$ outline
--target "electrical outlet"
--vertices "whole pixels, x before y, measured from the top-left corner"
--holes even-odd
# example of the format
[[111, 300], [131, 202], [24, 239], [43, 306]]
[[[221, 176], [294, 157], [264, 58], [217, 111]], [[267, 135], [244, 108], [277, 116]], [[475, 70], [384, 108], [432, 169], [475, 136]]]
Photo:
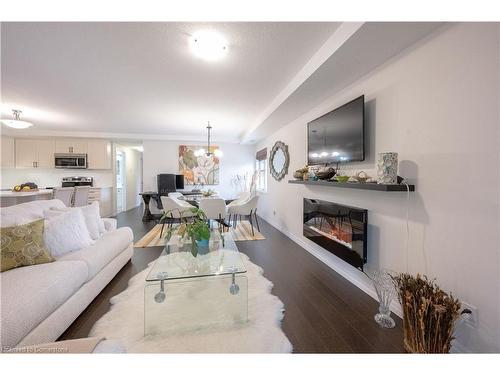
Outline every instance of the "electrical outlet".
[[466, 308], [472, 312], [466, 316], [464, 316], [464, 319], [465, 323], [472, 327], [476, 328], [478, 324], [478, 308], [466, 302], [461, 302], [462, 307], [465, 311]]
[[276, 211], [274, 209], [273, 211], [273, 215], [276, 215]]

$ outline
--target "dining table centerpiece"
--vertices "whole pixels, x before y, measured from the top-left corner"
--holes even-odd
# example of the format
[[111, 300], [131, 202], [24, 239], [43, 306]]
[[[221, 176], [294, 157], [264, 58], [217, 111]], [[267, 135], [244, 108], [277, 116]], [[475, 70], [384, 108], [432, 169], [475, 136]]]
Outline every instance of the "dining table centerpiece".
[[206, 189], [208, 190], [203, 190], [202, 193], [203, 197], [207, 198], [212, 196], [216, 195], [216, 191], [211, 189]]

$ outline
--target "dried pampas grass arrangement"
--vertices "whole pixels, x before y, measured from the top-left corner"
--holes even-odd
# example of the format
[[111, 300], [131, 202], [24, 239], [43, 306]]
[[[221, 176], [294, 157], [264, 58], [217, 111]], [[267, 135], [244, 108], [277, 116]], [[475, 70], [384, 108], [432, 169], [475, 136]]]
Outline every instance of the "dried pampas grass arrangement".
[[404, 349], [410, 353], [449, 353], [456, 321], [460, 316], [461, 305], [459, 301], [443, 291], [435, 284], [434, 280], [429, 281], [426, 276], [414, 276], [406, 274], [400, 274], [393, 277], [398, 293], [399, 300], [403, 310]]

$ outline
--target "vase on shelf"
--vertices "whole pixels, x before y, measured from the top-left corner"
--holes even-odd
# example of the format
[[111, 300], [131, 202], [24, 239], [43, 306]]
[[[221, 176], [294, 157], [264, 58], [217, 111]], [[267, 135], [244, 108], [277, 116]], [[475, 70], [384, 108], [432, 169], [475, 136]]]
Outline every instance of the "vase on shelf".
[[398, 157], [398, 153], [394, 152], [386, 152], [382, 153], [378, 153], [377, 158], [377, 183], [380, 184], [392, 185], [397, 184]]

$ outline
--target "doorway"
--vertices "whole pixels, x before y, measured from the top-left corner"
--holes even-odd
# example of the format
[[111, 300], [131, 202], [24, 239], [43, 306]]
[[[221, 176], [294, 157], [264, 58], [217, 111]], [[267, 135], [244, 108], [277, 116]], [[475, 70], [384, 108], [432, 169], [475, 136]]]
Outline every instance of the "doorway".
[[117, 213], [132, 209], [140, 205], [142, 201], [140, 194], [143, 190], [143, 149], [142, 142], [120, 141], [115, 142], [115, 158], [116, 162], [115, 166], [116, 210]]
[[126, 157], [124, 152], [120, 150], [116, 150], [116, 193], [117, 191], [116, 198], [116, 206], [117, 214], [126, 210], [126, 176], [125, 169]]

